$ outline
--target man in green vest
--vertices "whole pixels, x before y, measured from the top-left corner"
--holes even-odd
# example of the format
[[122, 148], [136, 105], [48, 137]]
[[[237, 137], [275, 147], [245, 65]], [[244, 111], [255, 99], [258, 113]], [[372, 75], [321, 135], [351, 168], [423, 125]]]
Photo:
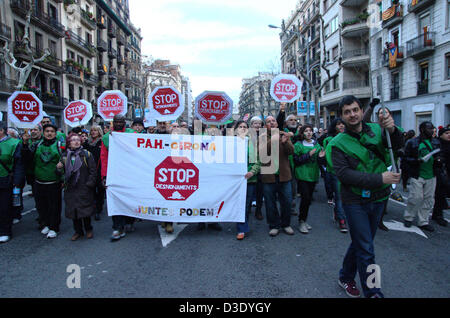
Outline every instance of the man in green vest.
[[11, 238], [12, 232], [13, 211], [12, 207], [13, 189], [18, 189], [24, 187], [25, 177], [25, 173], [21, 155], [22, 153], [22, 145], [18, 139], [11, 138], [7, 134], [7, 127], [5, 122], [0, 122], [0, 243], [8, 242]]
[[[380, 289], [380, 281], [376, 279], [373, 283], [373, 272], [379, 270], [379, 266], [375, 262], [374, 246], [373, 242], [384, 207], [384, 201], [388, 199], [390, 194], [390, 185], [400, 183], [400, 173], [388, 172], [386, 168], [390, 165], [385, 133], [386, 129], [390, 134], [393, 150], [396, 151], [403, 146], [403, 137], [400, 131], [394, 124], [393, 118], [388, 114], [381, 113], [377, 124], [363, 122], [363, 109], [360, 101], [355, 96], [344, 96], [340, 102], [338, 110], [338, 114], [346, 125], [346, 131], [338, 135], [330, 141], [326, 151], [327, 160], [334, 170], [337, 177], [341, 183], [341, 196], [344, 210], [347, 220], [352, 242], [346, 253], [340, 273], [338, 282], [349, 297], [360, 297], [360, 292], [356, 286], [355, 278], [358, 271], [365, 297], [378, 298], [384, 297]], [[375, 276], [380, 277], [378, 271]]]
[[[111, 133], [119, 133], [123, 132], [128, 133], [135, 133], [134, 129], [126, 128], [126, 123], [124, 115], [115, 115], [113, 119], [112, 126], [112, 131], [110, 131], [103, 136], [100, 156], [101, 164], [101, 173], [103, 184], [106, 188], [106, 181], [108, 161], [109, 147], [109, 137]], [[112, 216], [113, 224], [113, 233], [111, 237], [111, 241], [115, 241], [119, 240], [126, 235], [125, 232], [125, 228], [126, 226], [129, 232], [134, 231], [134, 218], [119, 215], [117, 216]]]

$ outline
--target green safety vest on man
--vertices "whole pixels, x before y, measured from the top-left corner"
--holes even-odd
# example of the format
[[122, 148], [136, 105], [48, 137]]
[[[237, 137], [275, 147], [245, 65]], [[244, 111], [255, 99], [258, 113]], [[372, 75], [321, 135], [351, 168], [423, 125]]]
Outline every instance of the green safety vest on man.
[[4, 164], [0, 164], [0, 177], [6, 177], [13, 171], [14, 161], [14, 154], [19, 143], [20, 143], [18, 139], [10, 138], [12, 137], [7, 137], [4, 141], [0, 142], [0, 161]]
[[[330, 141], [326, 149], [326, 159], [328, 164], [333, 168], [332, 157], [332, 149], [337, 148], [347, 155], [357, 159], [359, 162], [355, 170], [366, 173], [381, 174], [387, 171], [387, 167], [390, 166], [389, 152], [384, 146], [382, 140], [382, 132], [381, 127], [377, 124], [367, 123], [373, 133], [370, 137], [367, 133], [361, 132], [359, 140], [345, 132], [338, 135]], [[368, 189], [364, 189], [362, 184], [361, 187], [351, 186], [352, 193], [365, 198]], [[385, 184], [377, 189], [370, 189], [370, 197], [377, 197], [376, 193], [386, 189], [386, 188], [391, 186], [389, 184]], [[380, 202], [385, 200], [388, 198], [389, 194], [381, 198], [377, 198], [374, 202]]]
[[51, 182], [62, 181], [62, 176], [58, 174], [56, 170], [56, 166], [61, 159], [60, 151], [58, 149], [58, 142], [56, 141], [47, 147], [44, 142], [39, 145], [36, 150], [34, 157], [34, 175], [37, 180], [43, 182]]

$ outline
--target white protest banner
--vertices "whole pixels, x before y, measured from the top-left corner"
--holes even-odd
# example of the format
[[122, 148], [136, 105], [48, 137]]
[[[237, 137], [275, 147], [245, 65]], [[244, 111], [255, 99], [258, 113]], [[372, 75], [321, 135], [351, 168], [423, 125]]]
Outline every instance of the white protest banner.
[[247, 171], [247, 140], [238, 137], [175, 135], [112, 133], [109, 138], [109, 151], [107, 181], [107, 196], [108, 216], [123, 215], [155, 221], [192, 223], [203, 222], [245, 222], [245, 206], [247, 182], [244, 176]]

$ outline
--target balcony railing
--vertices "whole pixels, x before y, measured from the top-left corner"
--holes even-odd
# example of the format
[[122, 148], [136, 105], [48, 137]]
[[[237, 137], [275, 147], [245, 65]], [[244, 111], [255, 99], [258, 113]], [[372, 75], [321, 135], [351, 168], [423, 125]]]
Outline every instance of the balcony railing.
[[342, 58], [344, 59], [347, 59], [362, 56], [367, 55], [369, 54], [368, 49], [369, 48], [362, 48], [360, 49], [344, 51], [342, 54]]
[[82, 21], [86, 22], [86, 24], [89, 28], [94, 29], [96, 28], [97, 24], [97, 22], [95, 18], [92, 13], [87, 11], [83, 9], [82, 8], [80, 14], [81, 12]]
[[[61, 73], [63, 70], [63, 62], [57, 57], [55, 53], [51, 53], [51, 54], [47, 56], [44, 60], [37, 64], [39, 65], [52, 70], [57, 73]], [[31, 60], [30, 54], [26, 51], [26, 47], [23, 43], [19, 41], [15, 41], [14, 50], [14, 55], [18, 58], [25, 60]], [[30, 46], [32, 53], [33, 58], [37, 59], [42, 57], [45, 53], [45, 51], [39, 48], [35, 48]]]
[[[394, 67], [397, 67], [399, 63], [402, 63], [405, 57], [405, 53], [404, 46], [398, 46], [397, 49], [396, 66]], [[389, 54], [390, 56], [388, 49], [386, 49], [383, 53], [382, 61], [382, 65], [386, 67], [389, 67]]]
[[79, 36], [70, 30], [68, 31], [66, 31], [66, 39], [80, 47], [86, 50], [91, 56], [95, 55], [96, 50], [94, 46], [90, 43]]
[[408, 11], [410, 12], [414, 12], [414, 13], [426, 8], [433, 4], [436, 1], [434, 0], [409, 0], [408, 7]]
[[417, 95], [421, 95], [428, 94], [428, 80], [422, 80], [424, 81], [417, 82]]
[[343, 89], [351, 89], [355, 88], [368, 87], [369, 85], [369, 81], [367, 80], [359, 80], [355, 81], [344, 81], [343, 85]]
[[7, 39], [7, 40], [11, 40], [11, 28], [8, 26], [2, 23], [0, 25], [0, 36]]
[[97, 42], [97, 50], [100, 52], [106, 52], [108, 49], [108, 45], [104, 40], [98, 39]]
[[13, 92], [16, 90], [16, 86], [18, 85], [17, 81], [9, 79], [7, 79], [2, 76], [0, 76], [0, 92], [12, 93]]
[[97, 20], [97, 26], [101, 29], [106, 29], [107, 25], [106, 27], [106, 20], [104, 16], [102, 15], [97, 15], [96, 22]]
[[396, 24], [401, 22], [403, 19], [403, 5], [399, 4], [397, 4], [392, 6], [386, 10], [382, 13], [382, 18], [383, 22], [382, 23], [382, 27], [385, 28], [391, 27]]
[[121, 45], [125, 45], [126, 44], [126, 40], [124, 35], [123, 35], [121, 31], [117, 32], [116, 37], [117, 44]]
[[110, 25], [108, 27], [108, 32], [107, 32], [109, 37], [114, 38], [116, 37], [116, 28], [114, 26]]
[[113, 48], [109, 48], [108, 51], [108, 56], [112, 59], [118, 58], [117, 57], [117, 51]]
[[435, 41], [434, 42], [435, 36], [435, 32], [426, 32], [411, 40], [406, 42], [407, 46], [407, 55], [412, 57], [419, 58], [433, 51], [434, 51]]
[[[52, 32], [60, 37], [64, 37], [65, 27], [59, 22], [57, 17], [53, 17], [48, 15], [48, 14], [41, 10], [36, 10], [33, 5], [32, 16], [32, 22], [47, 30], [48, 31]], [[27, 0], [10, 0], [10, 5], [12, 10], [20, 15], [25, 18], [30, 8], [30, 2]]]

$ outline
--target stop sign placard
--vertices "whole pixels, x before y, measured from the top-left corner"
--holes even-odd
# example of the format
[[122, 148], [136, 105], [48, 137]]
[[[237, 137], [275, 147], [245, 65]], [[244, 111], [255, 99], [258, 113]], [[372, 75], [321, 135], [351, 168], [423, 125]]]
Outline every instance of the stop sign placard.
[[181, 157], [169, 156], [161, 162], [155, 169], [154, 178], [154, 188], [167, 200], [184, 201], [194, 193], [199, 188], [199, 169], [186, 157]]
[[202, 122], [213, 125], [220, 124], [225, 122], [232, 116], [233, 106], [233, 102], [227, 94], [223, 92], [219, 92], [205, 91], [196, 98], [195, 103], [195, 113], [199, 119], [200, 118]]
[[39, 124], [43, 117], [43, 106], [42, 102], [33, 92], [23, 91], [15, 91], [8, 99], [8, 115], [12, 122], [13, 122], [20, 128], [32, 128]]
[[79, 100], [71, 102], [65, 107], [64, 112], [64, 119], [65, 123], [71, 127], [74, 127], [80, 125], [86, 125], [92, 117], [92, 107], [90, 103], [84, 100]]
[[175, 120], [183, 113], [184, 109], [184, 101], [183, 97], [175, 87], [169, 86], [162, 86], [160, 87], [156, 87], [149, 96], [148, 100], [150, 112], [150, 117], [154, 119], [164, 121]]
[[122, 115], [126, 115], [127, 111], [127, 102], [128, 104], [127, 98], [121, 91], [117, 90], [109, 90], [102, 93], [98, 99], [97, 104], [98, 112], [105, 121], [112, 121], [114, 116], [118, 114]]
[[293, 102], [299, 98], [301, 94], [302, 83], [295, 75], [289, 74], [280, 74], [273, 79], [271, 83], [270, 93], [273, 99], [279, 102], [284, 102], [289, 103]]

